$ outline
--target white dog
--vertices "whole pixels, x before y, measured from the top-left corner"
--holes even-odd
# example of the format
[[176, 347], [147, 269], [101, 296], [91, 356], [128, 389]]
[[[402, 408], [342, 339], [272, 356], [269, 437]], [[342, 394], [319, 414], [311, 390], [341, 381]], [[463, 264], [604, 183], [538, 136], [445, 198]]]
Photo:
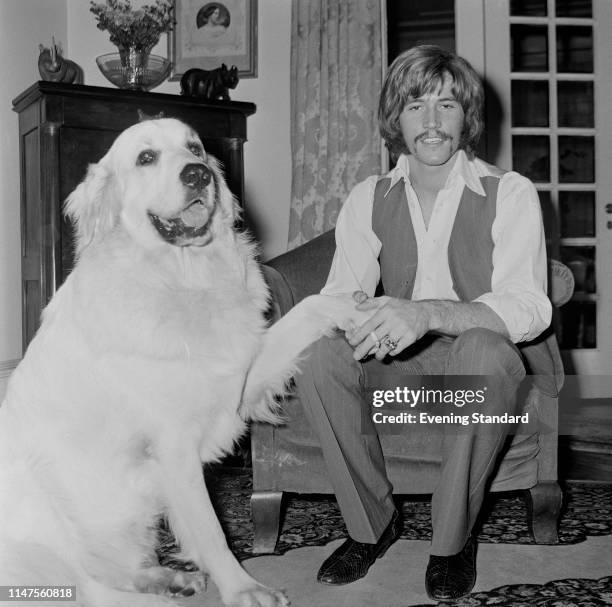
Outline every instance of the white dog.
[[214, 159], [207, 155], [194, 131], [175, 119], [146, 120], [124, 131], [69, 198], [65, 209], [76, 225], [78, 263], [44, 312], [42, 325], [10, 381], [0, 417], [0, 585], [76, 585], [77, 601], [65, 604], [92, 607], [155, 607], [175, 604], [163, 594], [188, 594], [204, 588], [204, 574], [179, 573], [159, 566], [155, 557], [156, 521], [165, 515], [186, 558], [194, 562], [215, 581], [225, 605], [275, 607], [288, 604], [285, 596], [258, 583], [243, 570], [229, 550], [206, 491], [201, 467], [230, 450], [250, 419], [276, 420], [269, 396], [282, 391], [301, 350], [322, 335], [361, 319], [350, 298], [316, 296], [306, 300], [267, 331], [264, 318], [268, 294], [248, 239], [233, 230], [236, 206]]

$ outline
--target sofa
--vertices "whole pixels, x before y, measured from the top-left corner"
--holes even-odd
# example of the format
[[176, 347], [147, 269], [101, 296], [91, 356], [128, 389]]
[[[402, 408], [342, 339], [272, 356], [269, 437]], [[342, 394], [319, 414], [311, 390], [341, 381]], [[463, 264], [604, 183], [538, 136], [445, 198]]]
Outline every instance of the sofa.
[[[283, 493], [312, 494], [333, 493], [320, 447], [303, 413], [297, 394], [286, 398], [283, 408], [285, 421], [284, 425], [254, 424], [251, 430], [251, 449], [253, 473], [252, 513], [255, 532], [254, 553], [273, 553], [278, 536]], [[558, 398], [541, 393], [534, 385], [522, 396], [523, 412], [530, 411], [529, 427], [519, 427], [514, 435], [508, 438], [490, 486], [491, 491], [523, 490], [527, 500], [530, 528], [537, 543], [548, 544], [558, 543], [557, 525], [563, 495], [557, 480]], [[315, 239], [266, 263], [262, 269], [272, 294], [271, 313], [273, 322], [307, 295], [319, 292], [326, 280], [335, 248], [334, 231], [329, 231]], [[430, 427], [424, 432], [417, 426], [410, 428], [410, 440], [394, 434], [381, 434], [381, 443], [386, 461], [388, 474], [397, 494], [431, 494], [436, 484], [440, 465], [441, 430], [437, 433]]]

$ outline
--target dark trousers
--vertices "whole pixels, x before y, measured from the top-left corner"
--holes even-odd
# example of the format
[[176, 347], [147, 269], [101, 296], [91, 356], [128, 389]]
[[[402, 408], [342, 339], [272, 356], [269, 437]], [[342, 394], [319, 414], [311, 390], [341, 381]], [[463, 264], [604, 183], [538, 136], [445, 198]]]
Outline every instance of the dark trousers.
[[[296, 378], [296, 387], [307, 416], [320, 441], [333, 488], [350, 536], [357, 541], [375, 543], [388, 524], [394, 510], [391, 485], [386, 474], [384, 459], [375, 425], [363, 408], [369, 408], [365, 388], [395, 389], [398, 375], [478, 376], [487, 396], [481, 412], [487, 415], [513, 414], [516, 407], [516, 392], [526, 373], [519, 350], [507, 338], [486, 329], [472, 329], [455, 338], [425, 338], [413, 347], [401, 358], [380, 362], [372, 358], [360, 364], [352, 358], [353, 350], [342, 337], [323, 338], [311, 346]], [[440, 478], [432, 497], [432, 554], [443, 556], [455, 554], [463, 548], [481, 507], [487, 482], [508, 431], [508, 427], [497, 423], [484, 428], [481, 424], [471, 424], [460, 429], [446, 425], [443, 430]], [[406, 440], [410, 440], [410, 427], [406, 427]], [[386, 375], [390, 380], [384, 385]]]

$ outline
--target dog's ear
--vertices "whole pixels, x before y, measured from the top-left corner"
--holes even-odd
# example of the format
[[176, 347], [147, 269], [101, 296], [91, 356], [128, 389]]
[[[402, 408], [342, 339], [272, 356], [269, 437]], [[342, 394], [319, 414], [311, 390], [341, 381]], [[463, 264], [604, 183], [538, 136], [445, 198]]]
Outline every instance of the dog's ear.
[[225, 220], [232, 224], [240, 217], [240, 209], [225, 180], [221, 162], [215, 158], [209, 155], [207, 159], [209, 166], [213, 171], [216, 184], [217, 193], [220, 210]]
[[114, 190], [112, 174], [103, 161], [89, 165], [86, 177], [68, 197], [64, 205], [64, 212], [74, 223], [76, 230], [76, 250], [77, 258], [81, 251], [99, 236], [111, 230], [116, 222], [119, 211]]

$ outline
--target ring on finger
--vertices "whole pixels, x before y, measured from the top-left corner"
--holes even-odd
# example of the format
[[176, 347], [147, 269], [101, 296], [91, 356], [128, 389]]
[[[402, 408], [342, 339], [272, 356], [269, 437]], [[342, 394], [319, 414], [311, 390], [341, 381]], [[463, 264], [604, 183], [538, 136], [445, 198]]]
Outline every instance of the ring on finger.
[[375, 349], [377, 350], [379, 349], [381, 345], [381, 341], [378, 337], [376, 333], [372, 330], [369, 335], [372, 339], [373, 340]]
[[398, 340], [395, 340], [390, 337], [388, 335], [381, 340], [382, 345], [383, 345], [388, 348], [389, 351], [392, 351], [396, 349], [398, 345]]

